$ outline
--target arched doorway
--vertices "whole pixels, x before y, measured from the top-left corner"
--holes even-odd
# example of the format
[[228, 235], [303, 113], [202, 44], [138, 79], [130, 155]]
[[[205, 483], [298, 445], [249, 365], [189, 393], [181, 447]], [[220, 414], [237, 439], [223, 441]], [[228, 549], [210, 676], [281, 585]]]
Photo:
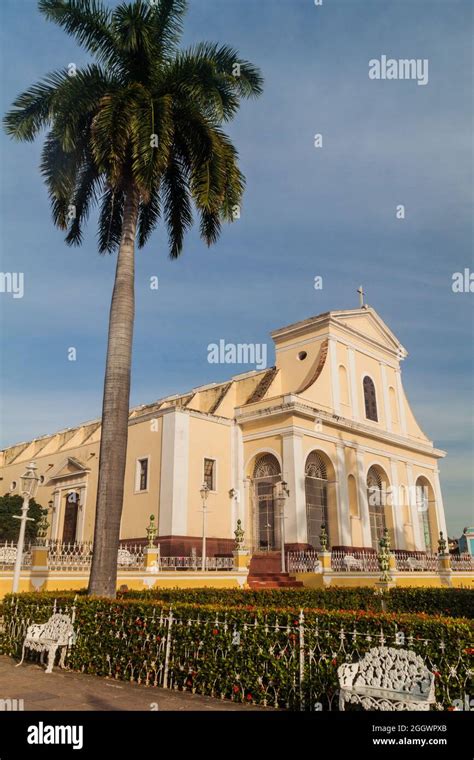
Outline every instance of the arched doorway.
[[332, 466], [329, 460], [323, 452], [313, 451], [307, 457], [305, 468], [305, 492], [308, 542], [315, 550], [321, 550], [320, 537], [322, 525], [325, 525], [328, 536], [328, 544], [330, 547], [333, 536], [335, 527], [331, 518], [331, 501], [333, 478]]
[[252, 490], [254, 506], [254, 547], [256, 551], [270, 551], [280, 548], [280, 528], [277, 511], [277, 501], [275, 497], [275, 485], [281, 481], [281, 471], [279, 463], [275, 456], [267, 453], [256, 458], [252, 479]]
[[434, 538], [437, 535], [435, 531], [433, 538], [433, 527], [436, 523], [435, 512], [435, 499], [433, 489], [427, 478], [420, 476], [416, 481], [416, 497], [417, 513], [419, 522], [421, 539], [424, 551], [433, 552]]
[[77, 526], [79, 503], [79, 493], [72, 491], [66, 494], [63, 529], [62, 538], [63, 543], [74, 543], [76, 539]]
[[379, 542], [383, 535], [386, 528], [391, 528], [391, 525], [387, 525], [386, 512], [387, 477], [382, 468], [377, 465], [373, 465], [368, 470], [366, 483], [367, 487], [367, 496], [369, 515], [372, 547], [377, 550], [379, 549]]

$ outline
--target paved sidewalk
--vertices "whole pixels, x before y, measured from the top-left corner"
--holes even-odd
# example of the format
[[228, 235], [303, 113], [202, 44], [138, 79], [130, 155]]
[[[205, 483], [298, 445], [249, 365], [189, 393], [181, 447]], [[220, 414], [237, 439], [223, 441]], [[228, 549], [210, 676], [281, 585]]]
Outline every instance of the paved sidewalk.
[[24, 711], [150, 711], [153, 703], [160, 711], [235, 711], [266, 710], [256, 706], [237, 704], [189, 693], [155, 688], [61, 670], [57, 668], [50, 674], [45, 674], [44, 668], [37, 664], [25, 663], [16, 669], [16, 661], [6, 656], [0, 656], [0, 699], [24, 699]]

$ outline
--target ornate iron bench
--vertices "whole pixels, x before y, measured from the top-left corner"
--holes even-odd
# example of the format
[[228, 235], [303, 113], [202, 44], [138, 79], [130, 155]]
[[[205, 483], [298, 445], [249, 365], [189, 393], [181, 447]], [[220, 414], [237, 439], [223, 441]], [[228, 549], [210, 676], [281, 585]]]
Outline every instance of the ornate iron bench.
[[46, 673], [52, 672], [57, 650], [61, 647], [61, 653], [59, 667], [64, 668], [67, 648], [73, 644], [75, 639], [73, 624], [69, 615], [54, 613], [45, 624], [34, 624], [28, 627], [25, 639], [23, 645], [21, 661], [18, 663], [17, 667], [23, 663], [26, 649], [30, 649], [41, 653], [41, 663], [43, 663], [44, 655], [47, 651], [48, 659]]
[[418, 570], [425, 570], [425, 566], [424, 561], [415, 557], [409, 556], [406, 561], [407, 561], [408, 568], [413, 571]]
[[435, 701], [434, 684], [434, 675], [425, 665], [423, 659], [412, 651], [382, 646], [370, 649], [358, 663], [345, 663], [338, 668], [338, 676], [340, 688], [339, 705], [340, 710], [345, 710], [345, 703], [359, 704], [366, 710], [406, 711], [404, 710], [427, 711]]
[[346, 554], [343, 559], [343, 562], [347, 570], [354, 569], [361, 570], [363, 569], [363, 565], [362, 561], [351, 554]]

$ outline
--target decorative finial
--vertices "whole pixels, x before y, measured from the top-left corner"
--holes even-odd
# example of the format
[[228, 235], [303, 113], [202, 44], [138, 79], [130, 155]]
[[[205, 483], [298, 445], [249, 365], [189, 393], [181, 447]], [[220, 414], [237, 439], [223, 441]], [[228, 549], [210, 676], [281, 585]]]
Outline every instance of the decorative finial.
[[37, 524], [36, 542], [38, 546], [45, 546], [47, 543], [47, 534], [50, 523], [48, 521], [48, 509], [42, 510], [40, 519]]
[[157, 528], [155, 524], [155, 518], [152, 513], [150, 516], [150, 523], [146, 530], [148, 541], [148, 548], [154, 548], [154, 541], [157, 535]]
[[442, 531], [441, 530], [439, 534], [438, 547], [438, 554], [442, 556], [446, 556], [447, 552], [447, 544]]
[[364, 299], [365, 293], [361, 284], [356, 292], [359, 294], [359, 305], [361, 309], [364, 307]]
[[379, 541], [379, 552], [377, 557], [379, 566], [381, 572], [380, 581], [387, 582], [392, 580], [390, 573], [390, 539], [388, 529], [385, 528], [382, 536]]
[[320, 536], [319, 535], [320, 542], [321, 552], [326, 552], [328, 549], [328, 535], [326, 530], [326, 526], [324, 523], [321, 525]]
[[237, 522], [237, 526], [235, 532], [234, 530], [235, 541], [235, 545], [237, 549], [241, 549], [244, 541], [244, 531], [242, 528], [242, 524], [240, 519], [238, 519]]

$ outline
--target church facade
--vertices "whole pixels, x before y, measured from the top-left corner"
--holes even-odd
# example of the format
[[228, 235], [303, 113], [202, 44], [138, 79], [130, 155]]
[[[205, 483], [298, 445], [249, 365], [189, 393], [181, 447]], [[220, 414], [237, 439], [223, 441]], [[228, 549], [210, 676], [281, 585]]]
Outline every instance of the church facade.
[[[330, 547], [377, 549], [384, 528], [388, 528], [392, 549], [435, 552], [440, 531], [447, 536], [438, 465], [445, 452], [436, 448], [417, 423], [404, 392], [399, 364], [408, 353], [373, 308], [366, 306], [358, 309], [328, 312], [274, 331], [275, 367], [238, 375], [223, 383], [213, 383], [130, 410], [121, 541], [141, 541], [145, 536], [150, 514], [156, 517], [162, 555], [189, 555], [194, 548], [200, 553], [203, 517], [200, 491], [206, 483], [206, 530], [208, 555], [227, 554], [233, 549], [237, 520], [241, 520], [247, 548], [253, 553], [279, 549], [283, 540], [287, 550], [319, 549], [322, 525], [327, 531]], [[37, 501], [50, 509], [50, 537], [67, 542], [92, 540], [98, 471], [100, 424], [98, 420], [7, 448], [0, 453], [0, 493], [18, 493], [20, 477], [29, 461], [35, 460], [41, 480]]]

